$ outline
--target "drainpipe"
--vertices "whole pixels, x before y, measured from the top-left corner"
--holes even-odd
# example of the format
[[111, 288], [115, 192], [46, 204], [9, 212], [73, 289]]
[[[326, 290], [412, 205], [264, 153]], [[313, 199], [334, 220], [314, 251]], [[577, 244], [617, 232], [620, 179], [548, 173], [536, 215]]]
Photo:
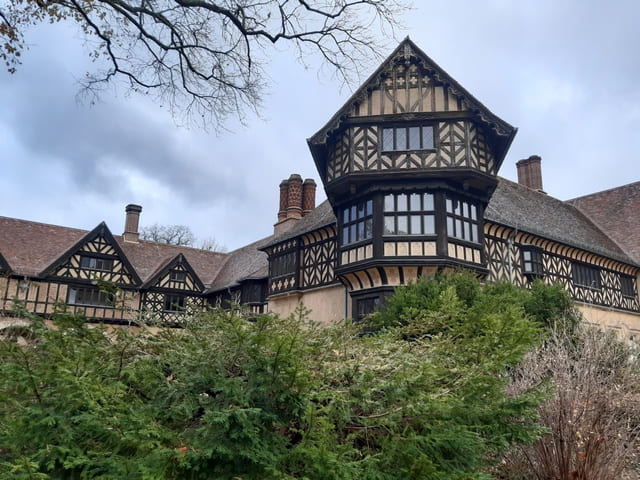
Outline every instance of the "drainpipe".
[[346, 285], [344, 288], [344, 318], [346, 319], [348, 316], [348, 291]]

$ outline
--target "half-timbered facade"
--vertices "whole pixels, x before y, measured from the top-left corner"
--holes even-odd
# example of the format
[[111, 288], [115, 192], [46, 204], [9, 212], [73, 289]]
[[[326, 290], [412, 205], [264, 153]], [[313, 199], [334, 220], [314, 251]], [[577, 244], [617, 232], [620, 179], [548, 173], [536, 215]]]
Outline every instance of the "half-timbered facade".
[[438, 273], [466, 268], [487, 281], [509, 281], [525, 287], [535, 279], [564, 285], [588, 320], [621, 329], [632, 335], [640, 334], [640, 303], [637, 295], [640, 269], [640, 182], [563, 203], [542, 191], [541, 158], [534, 156], [518, 162], [518, 183], [497, 176], [517, 129], [491, 112], [407, 38], [318, 132], [307, 141], [328, 199], [315, 206], [316, 182], [294, 174], [280, 184], [280, 200], [274, 234], [227, 254], [139, 241], [137, 229], [140, 206], [128, 205], [124, 235], [115, 237], [103, 223], [90, 232], [0, 218], [0, 309], [6, 314], [18, 304], [45, 316], [64, 303], [68, 309], [82, 310], [90, 317], [111, 322], [133, 322], [143, 319], [178, 324], [203, 307], [244, 305], [252, 313], [271, 311], [287, 315], [302, 303], [311, 310], [316, 321], [329, 321], [346, 317], [360, 318], [378, 308], [395, 287]]
[[[0, 249], [3, 253], [2, 271], [0, 275], [0, 316], [9, 316], [20, 313], [22, 308], [45, 317], [62, 308], [72, 312], [83, 312], [89, 319], [118, 324], [134, 324], [142, 321], [170, 325], [180, 324], [183, 319], [209, 306], [207, 291], [230, 255], [139, 240], [137, 232], [137, 217], [141, 211], [141, 207], [129, 205], [127, 210], [125, 233], [115, 237], [104, 222], [89, 232], [63, 227], [0, 217]], [[134, 222], [130, 216], [137, 216]], [[136, 230], [127, 230], [133, 226]]]
[[[640, 331], [640, 307], [638, 301], [638, 258], [632, 254], [639, 241], [619, 233], [629, 245], [623, 246], [581, 208], [587, 201], [562, 202], [543, 193], [540, 158], [535, 156], [518, 162], [519, 184], [496, 176], [517, 130], [491, 112], [407, 38], [320, 130], [307, 141], [329, 200], [278, 236], [264, 249], [270, 260], [269, 308], [287, 313], [299, 302], [313, 305], [325, 314], [361, 317], [380, 305], [395, 287], [441, 271], [465, 268], [490, 281], [508, 280], [524, 287], [536, 278], [564, 285], [590, 320]], [[624, 221], [640, 231], [640, 208], [626, 208]], [[281, 184], [280, 212], [290, 210], [286, 181]], [[596, 198], [591, 209], [605, 219], [610, 218]], [[321, 239], [324, 248], [312, 253], [309, 246]], [[328, 309], [324, 306], [343, 303], [344, 309]], [[284, 220], [279, 217], [275, 233]]]

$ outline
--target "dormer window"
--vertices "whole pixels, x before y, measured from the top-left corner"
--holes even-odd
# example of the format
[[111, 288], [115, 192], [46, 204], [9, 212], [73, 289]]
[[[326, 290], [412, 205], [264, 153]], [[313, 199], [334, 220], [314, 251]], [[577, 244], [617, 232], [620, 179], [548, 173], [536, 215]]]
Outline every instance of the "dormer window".
[[433, 126], [415, 126], [390, 127], [382, 129], [382, 152], [416, 150], [427, 150], [434, 149], [434, 137]]
[[113, 259], [107, 258], [103, 258], [87, 256], [81, 256], [80, 264], [81, 268], [99, 271], [112, 271], [113, 267]]
[[170, 272], [170, 279], [171, 281], [180, 282], [185, 282], [186, 280], [186, 272], [177, 270], [173, 270], [171, 271]]

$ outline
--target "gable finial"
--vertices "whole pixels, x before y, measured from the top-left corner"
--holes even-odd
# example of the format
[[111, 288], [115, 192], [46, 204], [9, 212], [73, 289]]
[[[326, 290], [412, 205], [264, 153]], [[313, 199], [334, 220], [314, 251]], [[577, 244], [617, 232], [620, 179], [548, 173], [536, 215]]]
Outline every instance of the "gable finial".
[[412, 50], [409, 44], [407, 43], [406, 42], [404, 46], [403, 53], [404, 59], [407, 64], [409, 63]]

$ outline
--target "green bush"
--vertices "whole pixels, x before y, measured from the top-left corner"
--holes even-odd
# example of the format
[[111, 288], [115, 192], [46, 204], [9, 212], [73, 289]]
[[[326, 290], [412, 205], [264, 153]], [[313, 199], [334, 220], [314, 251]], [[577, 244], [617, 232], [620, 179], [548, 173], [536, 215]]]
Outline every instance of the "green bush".
[[[267, 314], [249, 322], [232, 312], [217, 311], [185, 322], [185, 328], [151, 332], [88, 326], [82, 317], [58, 314], [54, 330], [33, 319], [27, 344], [7, 338], [0, 343], [0, 476], [11, 478], [117, 478], [373, 480], [412, 479], [487, 479], [486, 467], [513, 443], [531, 441], [540, 435], [534, 412], [544, 393], [535, 387], [511, 396], [504, 392], [509, 371], [540, 336], [539, 328], [524, 313], [519, 292], [502, 285], [485, 287], [472, 278], [439, 278], [439, 283], [401, 288], [389, 302], [402, 314], [402, 302], [421, 301], [427, 306], [410, 305], [411, 312], [393, 327], [383, 328], [377, 335], [360, 336], [360, 325], [345, 323], [321, 328], [308, 321], [304, 310], [286, 319]], [[425, 301], [409, 290], [426, 289], [431, 297]]]
[[[559, 327], [563, 330], [573, 330], [580, 321], [580, 315], [567, 291], [559, 284], [549, 285], [539, 280], [532, 282], [530, 289], [523, 289], [506, 282], [482, 285], [475, 277], [465, 272], [458, 272], [448, 275], [439, 275], [434, 278], [422, 278], [416, 283], [397, 289], [381, 310], [373, 314], [367, 321], [368, 329], [374, 331], [384, 328], [406, 326], [416, 321], [424, 322], [425, 315], [431, 317], [430, 323], [435, 321], [432, 314], [442, 309], [442, 293], [451, 287], [456, 295], [467, 308], [477, 303], [487, 303], [489, 298], [499, 310], [504, 306], [516, 306], [540, 326], [548, 330]], [[441, 327], [436, 323], [432, 325], [436, 332]], [[483, 308], [491, 308], [488, 304]]]

